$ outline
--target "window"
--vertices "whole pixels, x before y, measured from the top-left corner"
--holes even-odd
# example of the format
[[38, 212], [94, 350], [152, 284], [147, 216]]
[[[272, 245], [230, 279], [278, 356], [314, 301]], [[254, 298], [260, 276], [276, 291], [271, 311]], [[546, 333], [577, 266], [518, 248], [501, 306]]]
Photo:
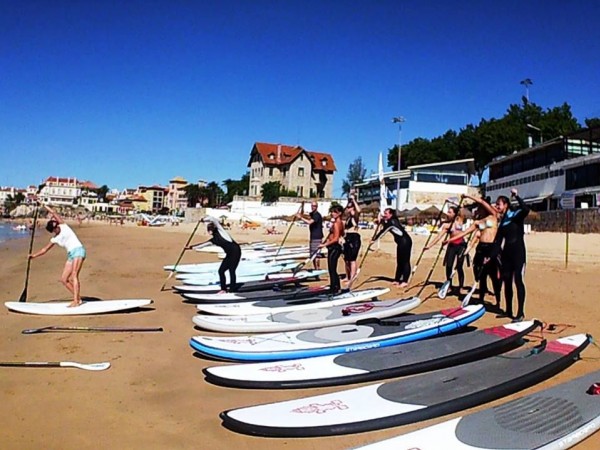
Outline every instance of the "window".
[[299, 167], [298, 170], [298, 176], [300, 177], [304, 177], [304, 167]]
[[273, 175], [273, 169], [271, 166], [269, 169], [269, 177], [272, 177]]

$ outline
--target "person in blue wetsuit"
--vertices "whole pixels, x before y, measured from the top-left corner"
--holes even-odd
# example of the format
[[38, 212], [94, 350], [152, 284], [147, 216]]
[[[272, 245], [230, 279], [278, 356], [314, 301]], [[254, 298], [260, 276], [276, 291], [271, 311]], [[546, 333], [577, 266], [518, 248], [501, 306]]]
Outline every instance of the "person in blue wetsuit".
[[199, 248], [213, 244], [222, 248], [225, 252], [225, 256], [218, 270], [221, 290], [219, 293], [223, 293], [227, 292], [227, 286], [225, 274], [228, 270], [230, 275], [230, 292], [235, 292], [236, 288], [236, 270], [241, 259], [241, 249], [239, 245], [222, 226], [216, 218], [208, 216], [203, 220], [207, 222], [207, 231], [213, 235], [211, 239], [201, 244], [193, 245], [187, 247], [188, 249], [195, 248]]
[[[517, 189], [513, 189], [510, 194], [518, 203], [517, 208], [511, 208], [509, 198], [505, 196], [499, 196], [496, 202], [496, 208], [501, 216], [496, 237], [497, 245], [503, 247], [500, 254], [501, 272], [504, 288], [506, 304], [506, 316], [513, 318], [513, 322], [518, 322], [523, 320], [525, 316], [524, 311], [526, 292], [524, 281], [524, 276], [526, 264], [526, 249], [524, 239], [524, 221], [531, 210], [518, 195]], [[517, 292], [517, 314], [513, 317], [512, 301], [513, 297], [513, 282]]]
[[378, 240], [387, 232], [391, 232], [397, 245], [396, 252], [396, 271], [392, 285], [402, 288], [406, 288], [411, 272], [410, 258], [412, 249], [412, 240], [399, 220], [395, 211], [390, 208], [386, 208], [383, 213], [381, 220], [382, 227], [373, 238], [371, 242], [372, 243]]

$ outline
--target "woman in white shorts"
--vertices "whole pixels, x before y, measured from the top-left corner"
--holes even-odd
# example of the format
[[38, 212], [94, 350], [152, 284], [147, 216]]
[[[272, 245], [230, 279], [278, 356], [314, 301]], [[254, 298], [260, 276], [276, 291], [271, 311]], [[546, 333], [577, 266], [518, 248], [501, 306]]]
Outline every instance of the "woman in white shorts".
[[74, 307], [82, 304], [80, 293], [80, 287], [79, 274], [86, 256], [86, 250], [74, 232], [54, 210], [45, 204], [44, 206], [50, 214], [50, 218], [45, 229], [53, 235], [48, 244], [40, 250], [30, 255], [30, 258], [36, 258], [45, 254], [56, 244], [64, 248], [67, 252], [67, 260], [60, 280], [63, 284], [73, 295], [73, 300], [69, 306]]

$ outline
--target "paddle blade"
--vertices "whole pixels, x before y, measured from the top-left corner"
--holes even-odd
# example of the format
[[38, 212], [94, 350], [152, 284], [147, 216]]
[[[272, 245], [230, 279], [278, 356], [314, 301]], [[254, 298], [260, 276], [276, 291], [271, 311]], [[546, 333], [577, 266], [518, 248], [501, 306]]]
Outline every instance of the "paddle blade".
[[445, 299], [447, 295], [451, 282], [451, 280], [446, 280], [441, 287], [438, 292], [438, 297], [441, 299]]
[[61, 362], [60, 365], [62, 367], [71, 367], [91, 371], [100, 371], [108, 369], [110, 366], [110, 362], [94, 363], [89, 364], [85, 364], [73, 362]]
[[464, 307], [468, 306], [471, 299], [476, 289], [476, 284], [474, 284], [470, 290], [464, 298], [461, 304], [462, 307]]
[[27, 298], [27, 287], [25, 287], [18, 301], [21, 302], [26, 302]]

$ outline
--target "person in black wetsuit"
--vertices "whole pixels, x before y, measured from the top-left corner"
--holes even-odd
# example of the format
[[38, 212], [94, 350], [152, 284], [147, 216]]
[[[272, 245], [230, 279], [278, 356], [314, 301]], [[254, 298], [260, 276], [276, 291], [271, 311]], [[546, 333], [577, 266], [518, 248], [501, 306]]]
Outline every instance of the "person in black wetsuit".
[[218, 270], [221, 290], [219, 293], [223, 293], [227, 292], [227, 286], [225, 274], [228, 270], [230, 275], [230, 291], [235, 293], [236, 287], [236, 270], [241, 259], [241, 249], [238, 243], [234, 241], [232, 237], [224, 229], [216, 218], [208, 216], [203, 220], [208, 222], [207, 227], [207, 231], [213, 235], [211, 239], [201, 244], [188, 246], [187, 249], [196, 248], [200, 248], [212, 244], [219, 246], [224, 250], [225, 256]]
[[344, 223], [344, 237], [343, 254], [345, 262], [346, 276], [346, 280], [348, 288], [351, 286], [351, 281], [355, 278], [357, 270], [357, 265], [356, 263], [361, 245], [361, 237], [360, 237], [358, 224], [359, 220], [360, 208], [352, 194], [348, 199], [348, 203], [345, 210], [346, 217]]
[[320, 248], [327, 247], [327, 253], [328, 269], [330, 281], [330, 290], [333, 295], [337, 294], [341, 291], [341, 287], [339, 275], [337, 271], [337, 266], [339, 259], [342, 254], [342, 248], [340, 241], [344, 234], [344, 226], [341, 217], [344, 209], [339, 205], [333, 205], [330, 209], [332, 220], [329, 234], [325, 241], [319, 246]]
[[382, 227], [372, 239], [371, 244], [381, 238], [385, 233], [390, 232], [393, 234], [395, 242], [397, 246], [396, 253], [396, 257], [397, 265], [393, 285], [402, 288], [406, 287], [411, 273], [410, 259], [412, 248], [412, 240], [399, 220], [395, 211], [390, 208], [385, 208], [381, 221]]
[[[506, 316], [513, 318], [513, 322], [521, 322], [524, 318], [524, 308], [526, 293], [524, 278], [526, 263], [526, 249], [524, 239], [524, 221], [531, 210], [518, 195], [517, 189], [512, 189], [510, 195], [518, 201], [518, 208], [510, 208], [510, 200], [505, 196], [500, 196], [496, 201], [496, 208], [502, 216], [496, 237], [497, 248], [502, 247], [500, 255], [502, 280], [503, 280], [506, 304]], [[517, 295], [517, 315], [513, 317], [512, 301], [513, 297], [513, 283], [515, 284]]]

